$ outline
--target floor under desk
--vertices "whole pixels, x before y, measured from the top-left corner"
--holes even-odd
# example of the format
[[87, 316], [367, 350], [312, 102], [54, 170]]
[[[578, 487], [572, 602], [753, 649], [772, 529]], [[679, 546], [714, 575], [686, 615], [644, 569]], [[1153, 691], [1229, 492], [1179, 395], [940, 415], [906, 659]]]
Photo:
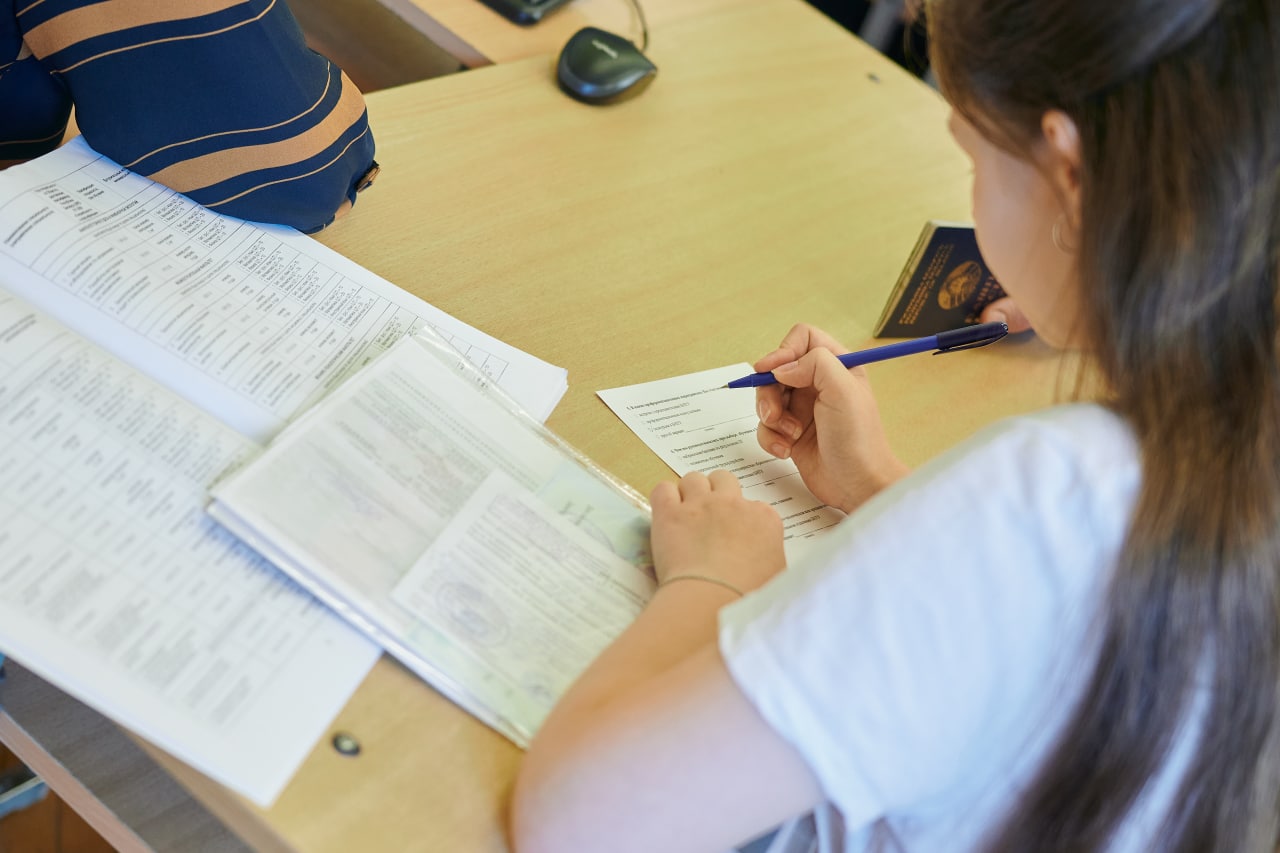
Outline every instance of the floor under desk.
[[[0, 853], [112, 853], [113, 848], [104, 840], [72, 809], [52, 792], [48, 792], [41, 801], [0, 818]], [[22, 767], [20, 760], [0, 744], [0, 776]]]

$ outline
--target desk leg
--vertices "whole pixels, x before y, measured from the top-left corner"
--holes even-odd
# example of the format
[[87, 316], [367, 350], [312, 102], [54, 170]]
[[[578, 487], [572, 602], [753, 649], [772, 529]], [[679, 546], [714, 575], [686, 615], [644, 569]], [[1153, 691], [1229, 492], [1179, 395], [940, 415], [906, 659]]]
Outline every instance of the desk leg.
[[0, 685], [0, 740], [106, 840], [121, 853], [146, 853], [196, 849], [209, 853], [250, 853], [250, 849], [196, 801], [119, 727], [8, 659], [4, 665], [7, 678]]

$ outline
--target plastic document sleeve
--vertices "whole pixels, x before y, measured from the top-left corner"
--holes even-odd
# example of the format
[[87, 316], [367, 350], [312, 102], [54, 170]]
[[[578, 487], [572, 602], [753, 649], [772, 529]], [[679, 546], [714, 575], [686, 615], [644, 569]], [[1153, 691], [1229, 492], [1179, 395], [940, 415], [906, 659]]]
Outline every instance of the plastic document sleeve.
[[283, 431], [263, 452], [213, 487], [209, 514], [461, 707], [521, 746], [526, 745], [556, 699], [601, 650], [635, 617], [653, 592], [648, 505], [639, 494], [607, 473], [518, 407], [488, 377], [429, 329], [400, 341]]

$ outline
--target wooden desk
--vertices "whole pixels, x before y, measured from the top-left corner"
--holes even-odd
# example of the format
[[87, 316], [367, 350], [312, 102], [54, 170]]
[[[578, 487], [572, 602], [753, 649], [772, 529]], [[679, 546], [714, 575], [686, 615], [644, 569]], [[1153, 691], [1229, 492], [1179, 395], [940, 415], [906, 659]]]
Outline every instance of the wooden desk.
[[[594, 26], [615, 32], [640, 43], [640, 25], [629, 0], [575, 0], [549, 14], [535, 26], [521, 26], [513, 23], [477, 0], [380, 0], [383, 4], [469, 68], [558, 53], [571, 35], [584, 26]], [[756, 2], [752, 0], [641, 0], [651, 31], [673, 23]]]
[[[375, 94], [368, 99], [384, 174], [351, 215], [319, 239], [467, 322], [569, 369], [570, 391], [549, 424], [642, 492], [671, 473], [594, 397], [597, 390], [751, 359], [773, 347], [793, 320], [817, 321], [853, 346], [864, 344], [904, 260], [927, 218], [965, 219], [969, 211], [968, 166], [943, 129], [947, 108], [933, 93], [798, 0], [756, 0], [661, 25], [651, 53], [664, 72], [640, 98], [609, 108], [584, 107], [558, 93], [546, 57], [487, 68]], [[501, 852], [501, 814], [519, 757], [517, 749], [448, 703], [389, 659], [383, 659], [333, 725], [362, 741], [360, 757], [345, 759], [321, 741], [274, 807], [264, 812], [148, 746], [149, 758], [193, 793], [196, 801], [259, 850]], [[946, 360], [904, 359], [871, 368], [890, 435], [904, 459], [917, 463], [999, 417], [1051, 402], [1060, 364], [1037, 340], [1024, 338]], [[0, 732], [36, 729], [40, 714], [25, 706], [26, 720], [0, 719]], [[98, 820], [133, 819], [118, 799]], [[37, 734], [24, 745], [30, 754], [51, 743]]]

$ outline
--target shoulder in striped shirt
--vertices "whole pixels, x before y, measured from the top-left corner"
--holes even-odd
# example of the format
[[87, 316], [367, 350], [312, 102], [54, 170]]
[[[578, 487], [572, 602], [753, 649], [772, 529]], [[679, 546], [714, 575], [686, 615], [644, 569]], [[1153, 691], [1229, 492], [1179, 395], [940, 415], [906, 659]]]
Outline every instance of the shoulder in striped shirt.
[[287, 224], [308, 232], [320, 229], [351, 204], [376, 171], [373, 140], [361, 94], [341, 70], [308, 48], [284, 0], [105, 0], [0, 0], [13, 5], [12, 15], [0, 14], [0, 97], [0, 161], [27, 159], [59, 144], [72, 103], [80, 130], [95, 149], [130, 169], [164, 183], [214, 210], [247, 219]]

